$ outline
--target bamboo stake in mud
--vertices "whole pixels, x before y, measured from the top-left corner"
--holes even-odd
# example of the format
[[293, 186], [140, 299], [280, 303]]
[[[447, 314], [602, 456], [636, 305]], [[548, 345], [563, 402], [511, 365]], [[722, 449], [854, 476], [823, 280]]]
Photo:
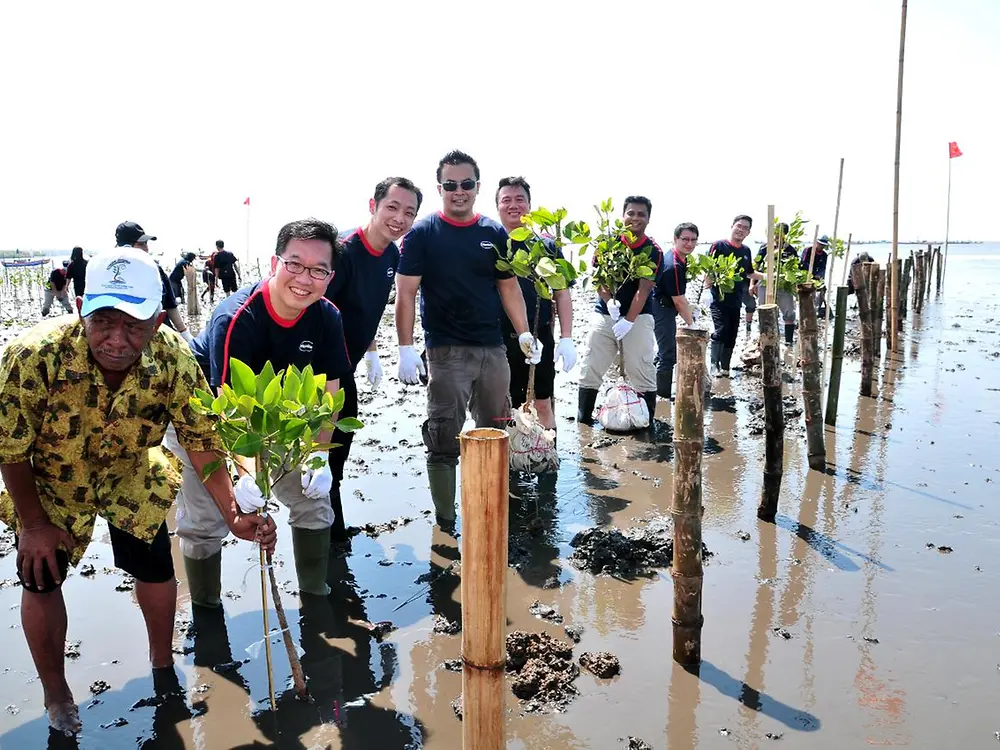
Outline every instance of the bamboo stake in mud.
[[[828, 257], [827, 277], [825, 283], [823, 293], [825, 313], [825, 319], [821, 344], [823, 355], [823, 361], [821, 373], [821, 382], [824, 389], [826, 384], [827, 363], [829, 352], [829, 330], [831, 314], [830, 293], [833, 286], [833, 279], [835, 262]], [[838, 182], [837, 199], [834, 222], [833, 237], [831, 246], [836, 248], [838, 234], [844, 164], [845, 159], [841, 156]]]
[[815, 248], [819, 235], [819, 227], [818, 223], [815, 227], [813, 243], [810, 249], [810, 255], [808, 267], [808, 279], [812, 280], [816, 252]]
[[[876, 360], [881, 360], [881, 353], [884, 324], [886, 301], [886, 289], [888, 273], [887, 269], [878, 269], [876, 289], [876, 306], [874, 352]], [[887, 353], [891, 351], [887, 346]]]
[[462, 475], [461, 502], [463, 525], [461, 544], [462, 573], [461, 577], [463, 684], [463, 747], [467, 750], [502, 750], [505, 746], [505, 602], [508, 555], [508, 437], [506, 431], [492, 428], [477, 428], [465, 432], [460, 436]]
[[847, 282], [847, 277], [849, 266], [850, 253], [852, 240], [852, 233], [849, 233], [847, 245], [844, 258], [844, 265], [841, 286], [845, 286]]
[[273, 674], [273, 669], [270, 638], [269, 611], [267, 596], [266, 568], [268, 563], [262, 546], [259, 551], [262, 603], [264, 638], [264, 643], [268, 681], [270, 705], [273, 713], [277, 710]]
[[[913, 270], [913, 261], [912, 257], [907, 257], [903, 263], [903, 280], [899, 302], [901, 313], [901, 317], [907, 317], [909, 309], [909, 292]], [[900, 262], [898, 258], [896, 262]]]
[[294, 644], [280, 596], [280, 592], [272, 564], [268, 563], [268, 568], [272, 597], [284, 643], [289, 659], [289, 663], [297, 696], [303, 700], [309, 699], [303, 670]]
[[836, 303], [836, 309], [832, 350], [832, 359], [826, 405], [825, 418], [824, 423], [831, 426], [836, 426], [837, 411], [839, 403], [839, 391], [841, 379], [846, 325], [846, 313], [848, 298], [848, 290], [846, 286], [841, 286], [837, 288]]
[[199, 299], [197, 289], [196, 273], [192, 265], [188, 264], [184, 269], [187, 295], [187, 312], [189, 319], [200, 314]]
[[673, 628], [673, 658], [679, 665], [692, 666], [699, 664], [701, 659], [703, 565], [702, 556], [702, 474], [701, 470], [704, 436], [704, 403], [705, 357], [708, 332], [700, 329], [682, 328], [677, 333], [677, 386], [674, 413], [674, 432], [673, 443], [675, 454], [673, 498], [671, 512], [674, 530], [674, 554], [672, 576], [674, 581]]
[[899, 329], [899, 279], [895, 275], [896, 268], [895, 263], [898, 257], [900, 164], [903, 88], [907, 8], [907, 0], [902, 0], [901, 15], [898, 76], [897, 87], [897, 105], [895, 137], [894, 184], [893, 207], [893, 224], [891, 266], [893, 275], [890, 280], [890, 297], [891, 307], [889, 347], [892, 352], [898, 350], [900, 345], [898, 333]]
[[762, 358], [762, 377], [765, 427], [765, 457], [762, 493], [757, 515], [761, 520], [773, 522], [776, 516], [783, 472], [784, 423], [782, 397], [781, 362], [779, 344], [779, 317], [777, 305], [767, 304], [758, 308], [760, 333], [760, 347]]
[[774, 218], [775, 210], [774, 204], [768, 204], [767, 255], [765, 297], [765, 302], [773, 305], [775, 277], [775, 267], [776, 263], [775, 254]]
[[935, 249], [936, 261], [936, 277], [935, 281], [936, 289], [936, 294], [940, 295], [942, 283], [942, 259], [941, 248], [939, 247]]
[[912, 301], [913, 312], [916, 316], [922, 313], [922, 299], [923, 271], [924, 261], [922, 251], [918, 251], [914, 257], [914, 275]]
[[825, 437], [822, 407], [822, 376], [818, 348], [818, 327], [815, 303], [815, 284], [807, 282], [799, 287], [800, 342], [803, 377], [802, 389], [808, 448], [808, 464], [811, 469], [822, 471], [826, 469]]
[[868, 275], [868, 267], [873, 264], [863, 263], [855, 266], [852, 271], [852, 279], [857, 299], [860, 323], [860, 340], [862, 357], [861, 362], [861, 375], [860, 394], [870, 398], [872, 394], [873, 366], [872, 351], [872, 327], [869, 291], [867, 279]]

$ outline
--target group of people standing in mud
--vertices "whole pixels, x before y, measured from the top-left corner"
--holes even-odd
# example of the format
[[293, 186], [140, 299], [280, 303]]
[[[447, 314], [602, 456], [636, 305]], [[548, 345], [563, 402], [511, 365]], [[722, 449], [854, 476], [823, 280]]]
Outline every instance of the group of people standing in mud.
[[[442, 209], [416, 221], [424, 195], [409, 178], [389, 177], [374, 187], [367, 225], [345, 233], [317, 218], [291, 222], [279, 230], [268, 277], [239, 289], [235, 258], [219, 242], [210, 273], [222, 281], [226, 295], [199, 336], [190, 334], [176, 306], [186, 255], [168, 277], [148, 256], [152, 236], [131, 220], [117, 226], [115, 248], [91, 257], [76, 298], [76, 316], [44, 321], [10, 343], [0, 359], [0, 469], [6, 489], [0, 497], [0, 519], [15, 530], [23, 628], [42, 684], [51, 726], [72, 735], [83, 726], [63, 669], [67, 615], [60, 584], [86, 552], [98, 515], [107, 521], [116, 566], [135, 578], [136, 597], [146, 621], [154, 682], [176, 686], [171, 647], [177, 591], [166, 517], [176, 502], [176, 531], [194, 608], [220, 609], [222, 544], [230, 533], [274, 551], [275, 522], [254, 513], [265, 501], [247, 476], [234, 485], [227, 470], [202, 475], [223, 448], [209, 421], [188, 406], [196, 388], [217, 391], [230, 380], [230, 358], [239, 358], [258, 373], [269, 360], [276, 372], [292, 365], [326, 375], [326, 390], [346, 392], [340, 418], [358, 415], [357, 369], [363, 360], [369, 386], [377, 389], [384, 375], [376, 335], [394, 286], [399, 381], [427, 386], [427, 417], [422, 426], [428, 482], [437, 522], [445, 531], [454, 529], [459, 433], [469, 411], [478, 426], [501, 426], [526, 399], [529, 366], [535, 364], [535, 404], [542, 426], [555, 429], [552, 401], [557, 363], [567, 372], [577, 363], [571, 294], [565, 289], [540, 305], [537, 329], [526, 311], [537, 308], [534, 285], [497, 268], [497, 253], [531, 207], [531, 189], [524, 177], [505, 177], [495, 191], [499, 223], [476, 212], [481, 169], [470, 155], [454, 150], [439, 160], [435, 176]], [[679, 223], [667, 252], [645, 234], [653, 204], [644, 196], [628, 196], [622, 208], [633, 252], [649, 251], [657, 269], [654, 278], [631, 281], [613, 293], [599, 288], [579, 389], [578, 420], [591, 425], [599, 388], [615, 356], [622, 351], [626, 376], [654, 415], [657, 397], [671, 398], [677, 316], [692, 325], [700, 312], [686, 297], [686, 262], [700, 240], [697, 225]], [[302, 597], [326, 597], [330, 548], [348, 538], [340, 493], [352, 434], [317, 434], [316, 439], [340, 445], [277, 483], [273, 496], [288, 508], [296, 575]], [[723, 298], [712, 289], [712, 366], [718, 376], [728, 374], [742, 306], [760, 280], [744, 244], [752, 220], [743, 214], [733, 221], [731, 238], [713, 243], [710, 253], [737, 255], [746, 272], [735, 293]], [[418, 353], [414, 333], [418, 292], [424, 351]], [[164, 450], [180, 459], [180, 477]]]

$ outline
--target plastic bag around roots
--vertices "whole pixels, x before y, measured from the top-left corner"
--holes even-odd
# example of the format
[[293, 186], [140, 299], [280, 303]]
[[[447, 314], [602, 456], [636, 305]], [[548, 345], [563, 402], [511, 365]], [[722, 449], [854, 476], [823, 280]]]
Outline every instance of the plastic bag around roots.
[[626, 383], [619, 383], [609, 387], [605, 393], [603, 403], [598, 412], [598, 421], [607, 430], [619, 432], [627, 432], [647, 428], [649, 424], [649, 412], [644, 400], [632, 386]]
[[511, 411], [511, 423], [507, 428], [509, 439], [509, 462], [511, 470], [537, 474], [559, 470], [559, 458], [555, 444], [555, 431], [544, 428], [539, 422], [535, 407], [530, 405]]

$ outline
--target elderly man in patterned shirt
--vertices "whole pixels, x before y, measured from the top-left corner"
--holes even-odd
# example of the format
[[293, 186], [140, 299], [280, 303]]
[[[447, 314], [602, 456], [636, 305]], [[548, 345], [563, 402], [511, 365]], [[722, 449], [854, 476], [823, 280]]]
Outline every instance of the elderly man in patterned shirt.
[[[162, 327], [161, 283], [156, 264], [141, 250], [121, 247], [93, 258], [86, 269], [86, 294], [77, 300], [79, 318], [62, 318], [40, 324], [12, 342], [0, 358], [0, 471], [7, 490], [0, 496], [0, 520], [16, 530], [17, 573], [23, 588], [21, 607], [22, 626], [42, 684], [50, 726], [68, 735], [81, 730], [80, 715], [65, 677], [64, 660], [67, 614], [61, 586], [70, 565], [80, 562], [91, 539], [97, 515], [106, 519], [116, 566], [136, 578], [135, 593], [146, 623], [155, 682], [176, 683], [171, 649], [177, 590], [165, 520], [181, 480], [159, 447], [169, 424], [199, 470], [218, 458], [221, 446], [208, 421], [197, 418], [188, 405], [196, 387], [209, 388], [193, 355], [178, 334]], [[204, 482], [235, 536], [275, 548], [274, 521], [238, 514], [232, 484], [226, 471], [216, 471]]]

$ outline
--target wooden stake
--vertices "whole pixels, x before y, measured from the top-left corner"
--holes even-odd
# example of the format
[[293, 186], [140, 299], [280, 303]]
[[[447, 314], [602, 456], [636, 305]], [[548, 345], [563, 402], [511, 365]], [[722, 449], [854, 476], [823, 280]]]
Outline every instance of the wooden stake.
[[867, 279], [869, 272], [868, 268], [873, 264], [863, 263], [855, 266], [852, 272], [852, 280], [857, 298], [861, 330], [860, 340], [862, 353], [860, 394], [871, 398], [872, 392], [873, 370], [872, 347], [872, 326], [869, 290]]
[[798, 296], [799, 300], [800, 340], [803, 380], [802, 389], [808, 448], [808, 463], [811, 469], [823, 471], [826, 467], [822, 405], [822, 383], [821, 364], [818, 353], [818, 328], [815, 301], [815, 284], [807, 283], [799, 287]]
[[268, 563], [268, 568], [272, 597], [287, 653], [292, 674], [295, 691], [299, 698], [304, 700], [308, 698], [308, 694], [303, 669], [294, 645], [280, 596], [280, 592], [272, 564]]
[[808, 280], [811, 281], [813, 277], [813, 270], [816, 252], [815, 249], [819, 234], [819, 225], [817, 224], [815, 228], [813, 244], [810, 249], [810, 258], [808, 266]]
[[839, 403], [839, 392], [841, 377], [846, 325], [846, 313], [848, 298], [848, 290], [846, 286], [841, 286], [837, 289], [834, 333], [832, 347], [832, 359], [826, 405], [825, 418], [824, 423], [831, 426], [836, 426], [837, 411]]
[[846, 284], [849, 265], [850, 254], [852, 239], [852, 235], [850, 232], [849, 235], [847, 245], [845, 252], [844, 263], [841, 286], [845, 286]]
[[760, 347], [762, 358], [762, 374], [765, 428], [765, 457], [762, 493], [757, 515], [761, 520], [773, 522], [777, 513], [783, 470], [784, 421], [783, 415], [779, 325], [779, 314], [777, 304], [768, 304], [758, 307], [760, 334]]
[[893, 224], [890, 290], [891, 309], [889, 347], [890, 351], [896, 351], [900, 348], [899, 335], [899, 306], [898, 302], [899, 288], [899, 280], [896, 274], [897, 268], [895, 262], [898, 258], [899, 218], [900, 158], [904, 65], [907, 7], [907, 0], [902, 0], [897, 91], [897, 104], [895, 142], [893, 216]]
[[272, 712], [276, 711], [276, 700], [273, 675], [273, 669], [270, 638], [271, 636], [269, 622], [269, 609], [267, 599], [267, 588], [266, 571], [267, 563], [265, 550], [261, 546], [259, 552], [263, 619], [264, 641], [270, 704]]
[[935, 250], [936, 260], [936, 294], [940, 295], [942, 283], [942, 276], [943, 272], [942, 265], [942, 259], [941, 248], [937, 247]]
[[701, 470], [704, 436], [704, 403], [705, 357], [708, 332], [700, 329], [682, 328], [677, 333], [677, 384], [674, 415], [674, 448], [675, 456], [673, 502], [671, 512], [674, 528], [674, 558], [672, 568], [674, 584], [673, 625], [673, 659], [681, 665], [692, 666], [701, 662], [703, 564], [702, 559], [702, 475]]
[[775, 216], [775, 208], [773, 204], [768, 204], [768, 211], [767, 253], [765, 299], [766, 304], [774, 304], [775, 288], [775, 267], [776, 263], [775, 252], [775, 235], [774, 230]]
[[188, 264], [184, 269], [186, 286], [187, 300], [187, 313], [190, 319], [200, 314], [199, 299], [197, 291], [196, 273], [192, 264]]
[[462, 573], [461, 577], [463, 682], [463, 747], [467, 750], [501, 750], [506, 747], [505, 734], [505, 601], [508, 554], [508, 437], [505, 430], [478, 427], [460, 435], [462, 476], [461, 501], [463, 528], [461, 540]]
[[828, 266], [823, 293], [825, 313], [825, 318], [821, 343], [823, 354], [821, 374], [821, 389], [825, 388], [828, 357], [829, 353], [828, 339], [831, 314], [830, 294], [835, 264], [834, 260], [830, 255], [830, 247], [836, 247], [839, 222], [844, 164], [845, 158], [841, 157], [840, 163], [833, 235], [831, 244], [828, 248]]
[[913, 270], [913, 257], [907, 257], [903, 263], [903, 280], [899, 302], [901, 310], [901, 317], [905, 318], [908, 314], [909, 308], [909, 290], [911, 285]]
[[[878, 269], [876, 278], [875, 293], [874, 295], [875, 301], [874, 309], [875, 313], [874, 326], [873, 351], [876, 362], [881, 360], [881, 353], [884, 319], [884, 314], [886, 295], [886, 291], [887, 273], [886, 269]], [[892, 351], [887, 346], [887, 352]]]

